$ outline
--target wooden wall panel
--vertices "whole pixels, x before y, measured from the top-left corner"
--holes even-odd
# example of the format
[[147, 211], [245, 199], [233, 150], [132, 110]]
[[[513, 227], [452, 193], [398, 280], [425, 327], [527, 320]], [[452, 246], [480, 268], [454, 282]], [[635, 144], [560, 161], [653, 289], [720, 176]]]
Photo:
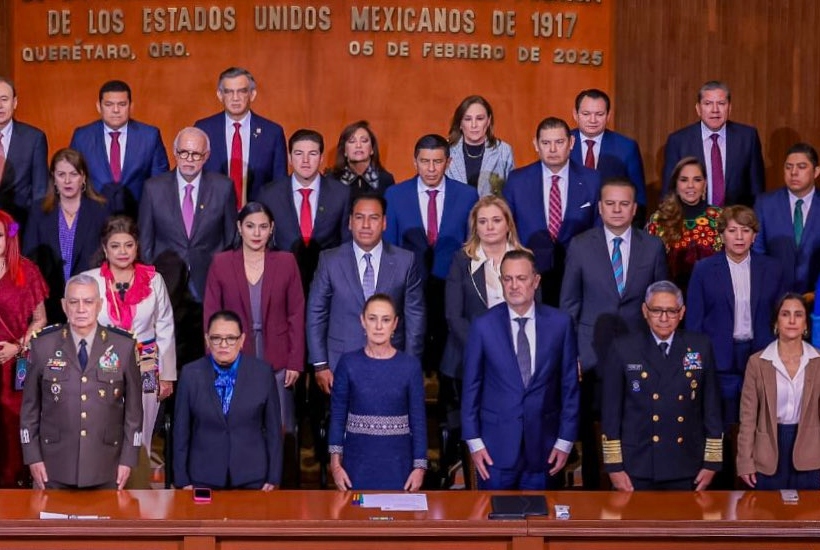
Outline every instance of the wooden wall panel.
[[669, 132], [697, 120], [695, 107], [697, 90], [703, 82], [713, 79], [725, 80], [732, 91], [732, 120], [757, 126], [760, 134], [767, 171], [767, 188], [772, 189], [782, 185], [781, 167], [786, 149], [796, 141], [807, 141], [820, 148], [820, 38], [816, 32], [820, 19], [820, 3], [810, 0], [615, 0], [615, 36], [618, 64], [615, 80], [617, 98], [614, 120], [617, 129], [635, 138], [641, 146], [653, 204], [660, 187], [664, 143]]

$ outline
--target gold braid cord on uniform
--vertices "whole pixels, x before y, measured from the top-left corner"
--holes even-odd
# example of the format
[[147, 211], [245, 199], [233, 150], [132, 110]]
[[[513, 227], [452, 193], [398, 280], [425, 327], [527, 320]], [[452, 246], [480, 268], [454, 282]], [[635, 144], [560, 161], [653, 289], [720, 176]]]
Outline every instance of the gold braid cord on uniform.
[[606, 464], [618, 464], [623, 462], [622, 454], [621, 441], [619, 440], [608, 440], [606, 435], [602, 435], [603, 457], [603, 462]]
[[704, 458], [704, 462], [715, 462], [719, 463], [723, 461], [722, 454], [723, 449], [722, 438], [706, 438]]

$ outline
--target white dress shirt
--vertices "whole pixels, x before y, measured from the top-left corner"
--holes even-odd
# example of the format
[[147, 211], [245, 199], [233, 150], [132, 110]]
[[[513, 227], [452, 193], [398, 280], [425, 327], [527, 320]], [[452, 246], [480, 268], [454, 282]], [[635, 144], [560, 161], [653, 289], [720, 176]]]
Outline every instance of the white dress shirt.
[[[806, 196], [802, 197], [803, 203], [801, 207], [803, 215], [803, 223], [805, 229], [805, 226], [813, 198], [815, 195], [816, 191], [812, 190]], [[792, 218], [792, 223], [794, 223], [794, 213], [796, 202], [799, 198], [790, 191], [788, 191], [789, 205], [789, 211]]]
[[417, 179], [417, 190], [419, 194], [419, 205], [423, 226], [426, 234], [428, 224], [427, 215], [430, 196], [428, 195], [427, 191], [435, 190], [439, 191], [436, 197], [437, 219], [438, 225], [437, 229], [440, 229], [443, 216], [444, 199], [445, 191], [445, 179], [443, 178], [439, 185], [435, 187], [427, 186], [419, 176]]
[[556, 174], [560, 178], [558, 183], [561, 199], [562, 222], [566, 215], [569, 171], [569, 161], [556, 173], [554, 173], [542, 163], [542, 178], [544, 193], [543, 197], [545, 217], [547, 224], [546, 226], [549, 227], [549, 197], [552, 184], [552, 176]]
[[587, 136], [579, 130], [579, 135], [581, 143], [581, 150], [582, 154], [581, 159], [584, 164], [589, 147], [586, 142], [591, 139], [594, 143], [592, 147], [595, 163], [594, 168], [597, 168], [599, 161], [602, 142], [603, 132], [594, 137]]
[[727, 260], [731, 277], [734, 297], [734, 318], [733, 339], [740, 341], [748, 341], [754, 337], [751, 316], [750, 262], [750, 254], [747, 254], [745, 258], [737, 263], [727, 256]]
[[0, 129], [0, 135], [2, 135], [2, 140], [0, 140], [0, 145], [3, 149], [3, 157], [7, 158], [11, 139], [13, 132], [13, 120], [10, 120], [8, 124], [4, 128]]
[[613, 233], [604, 225], [604, 231], [608, 249], [610, 261], [610, 263], [614, 249], [614, 239], [619, 236], [622, 240], [620, 247], [621, 257], [622, 261], [624, 285], [626, 284], [629, 271], [628, 270], [631, 246], [631, 227], [628, 227], [621, 236]]
[[665, 340], [660, 339], [655, 333], [650, 330], [650, 334], [651, 333], [656, 343], [659, 347], [662, 342], [666, 342], [668, 345], [667, 352], [667, 356], [671, 349], [674, 337], [674, 332]]
[[318, 199], [320, 188], [320, 176], [318, 173], [313, 181], [307, 186], [304, 186], [298, 182], [295, 175], [292, 175], [291, 178], [293, 197], [297, 218], [297, 223], [300, 219], [301, 213], [302, 198], [301, 189], [310, 189], [313, 191], [309, 195], [309, 202], [311, 209], [312, 226], [314, 225], [318, 206]]
[[243, 182], [247, 177], [247, 170], [249, 155], [251, 132], [250, 123], [251, 115], [250, 111], [240, 120], [234, 120], [225, 113], [225, 131], [226, 147], [228, 159], [228, 166], [230, 167], [232, 144], [235, 131], [234, 125], [235, 121], [240, 123], [239, 133], [240, 133], [242, 148], [242, 166]]
[[127, 123], [117, 130], [112, 129], [103, 122], [104, 130], [104, 138], [106, 150], [106, 155], [110, 162], [111, 157], [110, 155], [112, 139], [111, 132], [117, 131], [121, 133], [118, 137], [118, 142], [120, 146], [120, 166], [123, 173], [125, 168], [124, 161], [126, 152], [127, 136], [128, 125]]
[[[704, 158], [706, 171], [705, 175], [707, 183], [707, 204], [713, 204], [713, 197], [712, 172], [711, 158], [713, 143], [711, 136], [715, 133], [719, 134], [718, 143], [721, 153], [722, 166], [724, 177], [724, 187], [727, 180], [726, 175], [726, 154], [727, 150], [726, 146], [727, 142], [726, 137], [726, 125], [716, 132], [710, 129], [701, 121]], [[724, 197], [725, 195], [725, 186], [724, 188]]]
[[[374, 276], [374, 284], [378, 283], [379, 270], [383, 249], [383, 244], [381, 240], [379, 243], [370, 250], [371, 258], [371, 264], [373, 268]], [[358, 246], [355, 242], [352, 242], [353, 248], [358, 270], [359, 280], [362, 284], [363, 289], [363, 279], [367, 264], [366, 260], [364, 258], [365, 251]]]
[[777, 424], [796, 424], [800, 422], [800, 404], [802, 399], [805, 377], [805, 369], [809, 361], [820, 356], [815, 348], [806, 342], [802, 343], [803, 349], [798, 370], [794, 378], [790, 377], [778, 353], [778, 342], [774, 341], [765, 348], [761, 355], [761, 359], [771, 360], [776, 372], [777, 392]]

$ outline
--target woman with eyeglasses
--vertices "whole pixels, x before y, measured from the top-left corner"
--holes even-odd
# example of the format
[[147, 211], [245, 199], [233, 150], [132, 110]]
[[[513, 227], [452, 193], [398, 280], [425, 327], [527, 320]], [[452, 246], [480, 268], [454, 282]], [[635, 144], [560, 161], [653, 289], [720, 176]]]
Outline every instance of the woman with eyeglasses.
[[[173, 382], [177, 379], [176, 346], [173, 312], [164, 280], [154, 267], [140, 262], [137, 224], [128, 216], [119, 215], [109, 218], [102, 232], [102, 249], [99, 266], [86, 272], [97, 281], [103, 306], [98, 316], [98, 322], [104, 326], [110, 325], [132, 332], [137, 341], [142, 388], [143, 418], [142, 431], [145, 456], [151, 457], [152, 438], [159, 409], [159, 403], [173, 393]], [[132, 488], [148, 488], [141, 476], [133, 476]], [[163, 460], [155, 460], [154, 465], [161, 464]]]
[[295, 432], [295, 410], [294, 387], [304, 366], [305, 346], [304, 296], [299, 270], [293, 253], [269, 250], [274, 229], [273, 215], [266, 206], [257, 202], [250, 202], [239, 211], [237, 224], [239, 239], [236, 249], [216, 254], [209, 270], [204, 299], [204, 315], [206, 319], [219, 310], [227, 309], [238, 313], [249, 336], [244, 340], [243, 353], [264, 361], [273, 367], [280, 393], [281, 416], [286, 434]]
[[799, 489], [820, 489], [820, 352], [806, 341], [808, 337], [808, 306], [803, 296], [795, 293], [786, 293], [775, 307], [774, 332], [776, 340], [750, 358], [746, 370], [740, 405], [740, 429], [738, 434], [737, 473], [747, 486], [760, 490]]
[[282, 478], [283, 448], [279, 393], [273, 371], [268, 364], [242, 351], [247, 339], [240, 316], [231, 311], [223, 310], [212, 314], [207, 321], [205, 338], [209, 355], [181, 368], [176, 398], [173, 436], [174, 485], [179, 488], [207, 487], [214, 489], [251, 489], [270, 491], [280, 486]]
[[65, 148], [56, 152], [52, 158], [49, 171], [51, 183], [41, 204], [33, 209], [26, 227], [23, 246], [24, 254], [37, 264], [49, 287], [49, 296], [45, 303], [47, 320], [51, 323], [63, 322], [66, 318], [59, 300], [63, 297], [65, 283], [69, 278], [90, 268], [91, 259], [99, 246], [99, 237], [108, 215], [104, 200], [94, 189], [90, 181], [87, 165], [82, 155], [76, 150]]

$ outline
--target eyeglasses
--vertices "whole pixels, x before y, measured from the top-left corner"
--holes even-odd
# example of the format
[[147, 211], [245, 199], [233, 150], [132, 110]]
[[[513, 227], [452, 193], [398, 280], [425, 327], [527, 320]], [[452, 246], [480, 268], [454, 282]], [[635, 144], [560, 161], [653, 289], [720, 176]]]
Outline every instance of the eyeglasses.
[[241, 336], [229, 336], [223, 337], [221, 336], [209, 335], [208, 340], [211, 345], [215, 347], [225, 345], [229, 346], [233, 346], [237, 343]]
[[188, 160], [199, 161], [204, 158], [206, 153], [199, 152], [195, 151], [181, 150], [177, 150], [176, 155], [180, 158], [184, 160]]
[[660, 318], [665, 315], [668, 317], [674, 317], [678, 315], [681, 311], [682, 307], [665, 309], [666, 308], [651, 308], [647, 306], [647, 310], [650, 316], [654, 318]]

